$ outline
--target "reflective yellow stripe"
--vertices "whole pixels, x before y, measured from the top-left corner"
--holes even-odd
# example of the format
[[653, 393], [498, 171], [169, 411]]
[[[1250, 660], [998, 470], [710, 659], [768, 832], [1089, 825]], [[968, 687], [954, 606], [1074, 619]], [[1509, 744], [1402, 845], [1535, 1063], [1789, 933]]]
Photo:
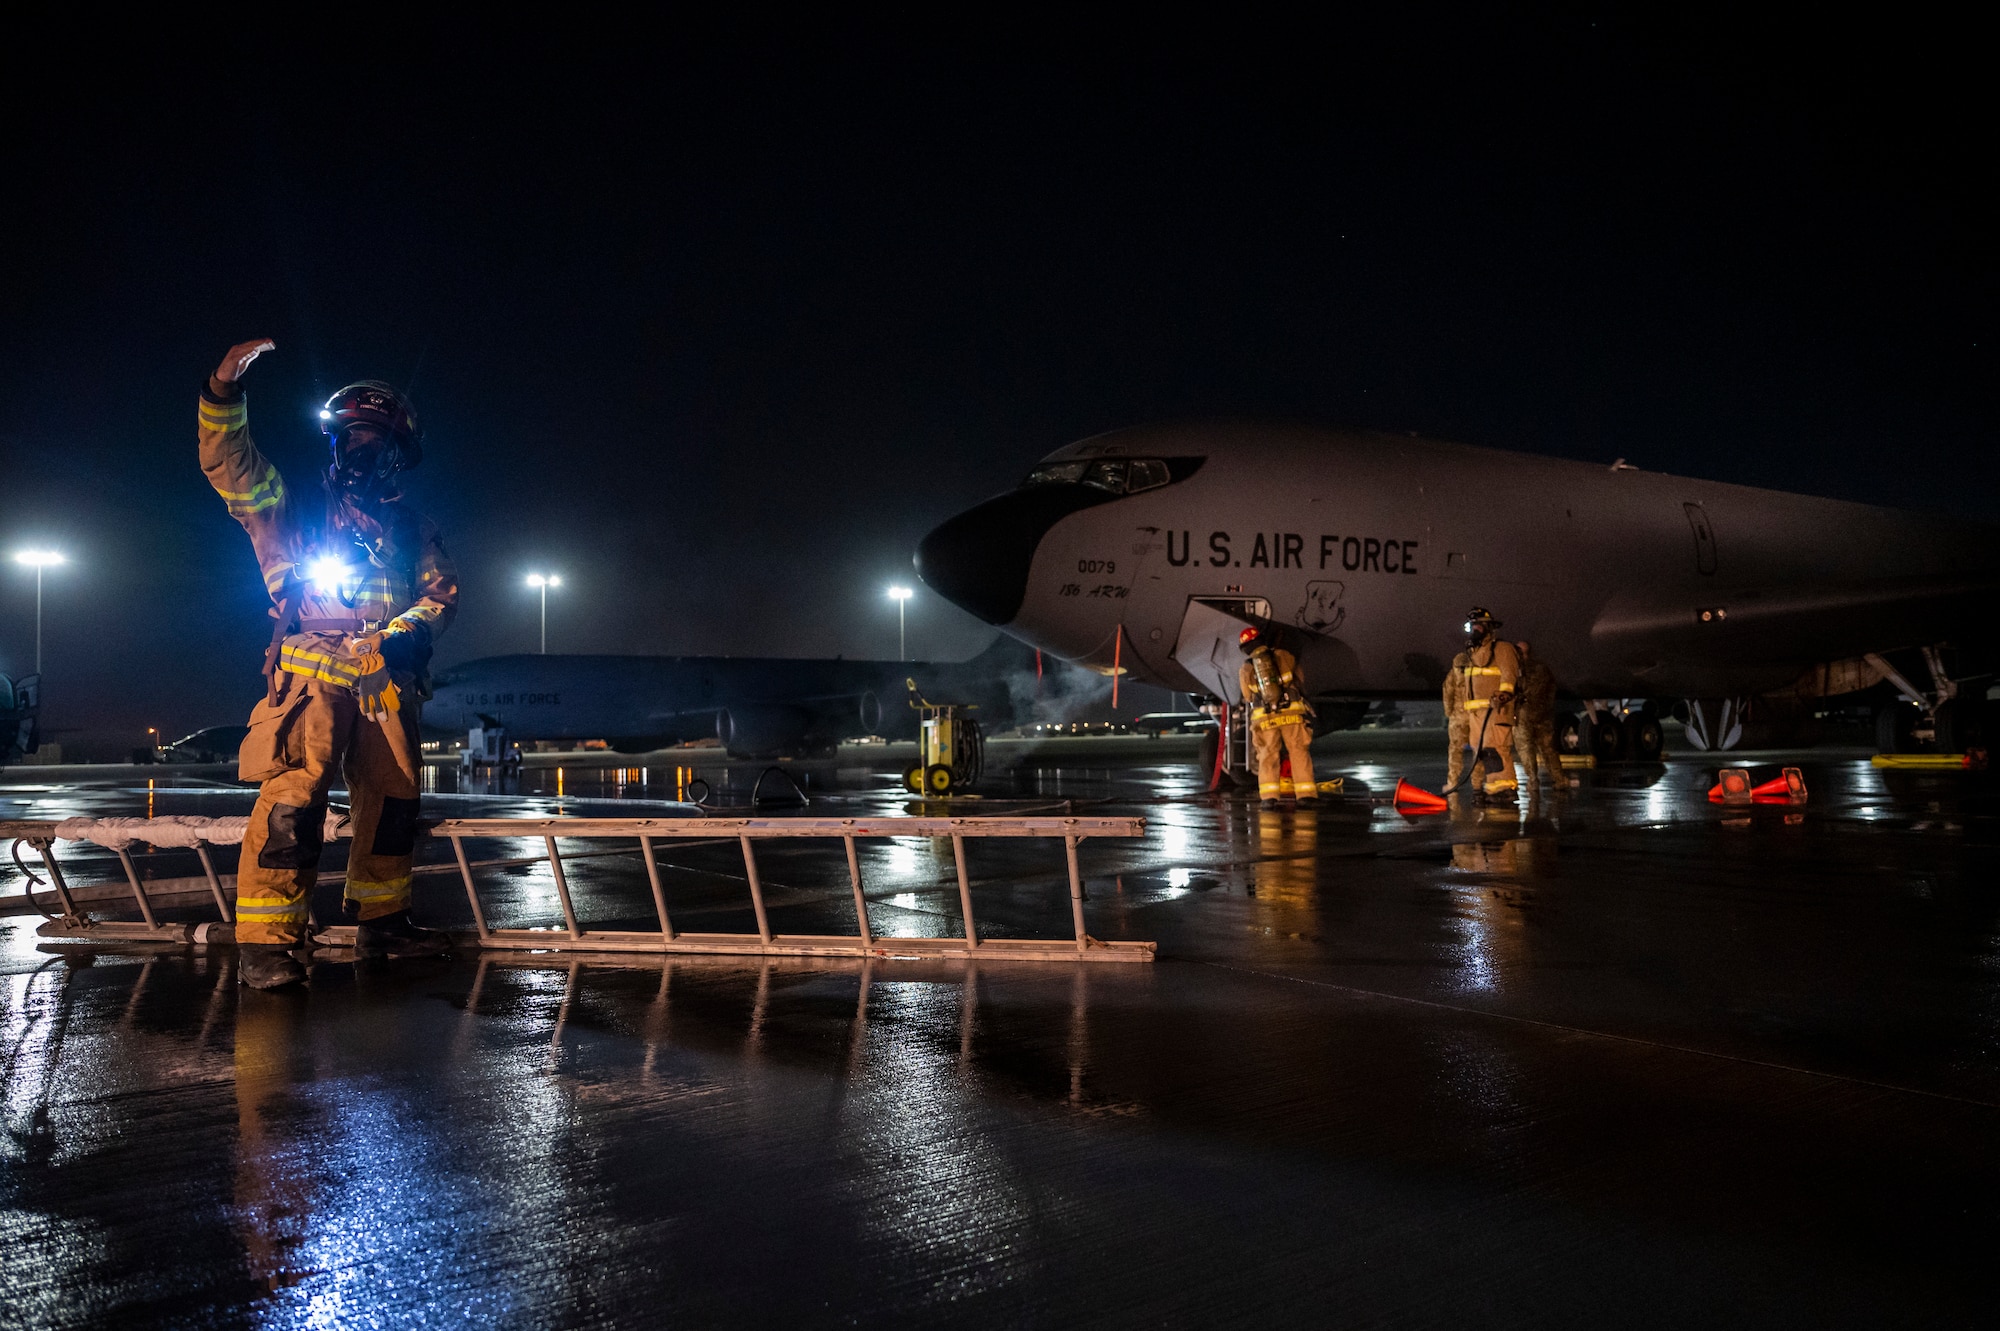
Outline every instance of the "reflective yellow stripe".
[[1266, 783], [1260, 782], [1259, 788], [1260, 796], [1271, 797], [1283, 793], [1284, 788], [1287, 783]]
[[346, 884], [345, 897], [358, 902], [389, 900], [409, 897], [412, 879], [409, 875], [382, 882], [350, 879]]
[[262, 479], [248, 492], [230, 492], [217, 487], [217, 493], [222, 497], [229, 512], [237, 516], [269, 510], [284, 501], [285, 488], [281, 477], [274, 466], [267, 465]]
[[198, 422], [201, 427], [224, 432], [242, 428], [247, 422], [247, 402], [242, 401], [226, 404], [213, 403], [204, 398], [198, 400]]
[[352, 686], [359, 677], [355, 663], [286, 643], [281, 649], [279, 666], [282, 670], [324, 682]]
[[1467, 699], [1463, 704], [1465, 711], [1475, 711], [1488, 709], [1493, 705], [1490, 699]]
[[1467, 666], [1462, 668], [1467, 676], [1501, 676], [1504, 672], [1496, 667]]
[[272, 897], [238, 897], [236, 904], [236, 910], [239, 917], [252, 916], [268, 920], [303, 921], [308, 917], [308, 902], [302, 896], [295, 899]]

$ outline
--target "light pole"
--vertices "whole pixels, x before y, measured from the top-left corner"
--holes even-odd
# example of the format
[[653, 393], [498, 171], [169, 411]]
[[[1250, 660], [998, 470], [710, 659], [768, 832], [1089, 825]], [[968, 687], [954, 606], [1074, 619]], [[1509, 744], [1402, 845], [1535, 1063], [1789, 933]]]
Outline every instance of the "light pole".
[[541, 611], [540, 654], [546, 654], [546, 645], [547, 593], [549, 588], [561, 585], [559, 576], [535, 573], [527, 576], [527, 585], [540, 589]]
[[46, 567], [66, 562], [65, 557], [58, 552], [30, 550], [16, 553], [14, 557], [17, 563], [33, 567], [36, 573], [36, 675], [42, 673], [42, 612], [43, 594], [42, 590], [43, 572]]
[[907, 661], [905, 622], [905, 614], [907, 602], [913, 594], [912, 588], [899, 586], [888, 588], [888, 595], [897, 602], [899, 614], [899, 661]]

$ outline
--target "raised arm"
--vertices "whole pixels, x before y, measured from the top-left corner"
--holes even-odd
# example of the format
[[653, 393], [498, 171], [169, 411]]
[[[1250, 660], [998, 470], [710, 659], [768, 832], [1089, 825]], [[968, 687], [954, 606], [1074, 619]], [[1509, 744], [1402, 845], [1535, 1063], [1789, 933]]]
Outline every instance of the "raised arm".
[[276, 347], [269, 339], [258, 339], [231, 347], [201, 393], [198, 411], [199, 456], [203, 472], [231, 514], [250, 536], [268, 589], [276, 599], [295, 560], [288, 543], [290, 510], [287, 488], [278, 470], [259, 452], [249, 431], [241, 377], [258, 356]]

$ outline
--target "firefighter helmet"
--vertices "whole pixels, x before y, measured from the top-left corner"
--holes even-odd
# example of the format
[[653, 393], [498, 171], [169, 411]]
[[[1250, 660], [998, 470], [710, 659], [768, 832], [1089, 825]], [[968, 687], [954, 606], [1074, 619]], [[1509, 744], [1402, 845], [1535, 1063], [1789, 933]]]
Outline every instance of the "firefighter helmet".
[[1476, 645], [1492, 635], [1501, 625], [1501, 621], [1497, 620], [1489, 611], [1482, 607], [1475, 606], [1469, 611], [1464, 624], [1464, 631], [1471, 642]]
[[1243, 629], [1239, 635], [1239, 648], [1246, 654], [1252, 651], [1259, 643], [1261, 635], [1259, 629], [1254, 626], [1248, 626]]
[[341, 436], [352, 426], [364, 424], [378, 428], [387, 436], [390, 446], [383, 457], [390, 473], [414, 468], [422, 461], [422, 433], [408, 399], [392, 386], [381, 381], [363, 380], [342, 387], [327, 400], [319, 414], [322, 431], [328, 436], [330, 447], [338, 454]]

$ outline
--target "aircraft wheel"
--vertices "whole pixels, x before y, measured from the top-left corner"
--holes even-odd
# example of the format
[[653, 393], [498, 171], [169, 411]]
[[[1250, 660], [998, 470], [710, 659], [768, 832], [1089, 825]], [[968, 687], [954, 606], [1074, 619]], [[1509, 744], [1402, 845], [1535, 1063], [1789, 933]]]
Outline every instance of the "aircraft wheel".
[[1878, 710], [1876, 716], [1876, 743], [1879, 751], [1886, 754], [1913, 752], [1917, 747], [1913, 732], [1920, 718], [1917, 708], [1898, 700], [1884, 704]]
[[1607, 714], [1592, 722], [1586, 713], [1579, 719], [1589, 742], [1589, 751], [1601, 762], [1614, 761], [1624, 756], [1625, 728], [1619, 720]]
[[942, 764], [933, 764], [923, 772], [923, 784], [925, 792], [934, 796], [944, 796], [950, 794], [953, 784], [953, 772], [949, 766]]
[[915, 794], [923, 794], [925, 787], [925, 768], [921, 765], [916, 765], [906, 770], [903, 779], [906, 789]]
[[1205, 781], [1215, 769], [1220, 741], [1219, 729], [1211, 728], [1203, 732], [1194, 766], [1199, 776]]
[[1985, 698], [1961, 695], [1938, 708], [1936, 719], [1936, 750], [1945, 753], [1961, 753], [1985, 747], [1985, 723], [1988, 707]]
[[1574, 713], [1566, 713], [1557, 717], [1555, 724], [1555, 744], [1559, 754], [1571, 756], [1582, 756], [1591, 752], [1588, 722], [1584, 716]]
[[1658, 715], [1649, 709], [1627, 716], [1624, 722], [1624, 741], [1627, 754], [1635, 760], [1643, 762], [1657, 762], [1664, 750], [1664, 733]]

